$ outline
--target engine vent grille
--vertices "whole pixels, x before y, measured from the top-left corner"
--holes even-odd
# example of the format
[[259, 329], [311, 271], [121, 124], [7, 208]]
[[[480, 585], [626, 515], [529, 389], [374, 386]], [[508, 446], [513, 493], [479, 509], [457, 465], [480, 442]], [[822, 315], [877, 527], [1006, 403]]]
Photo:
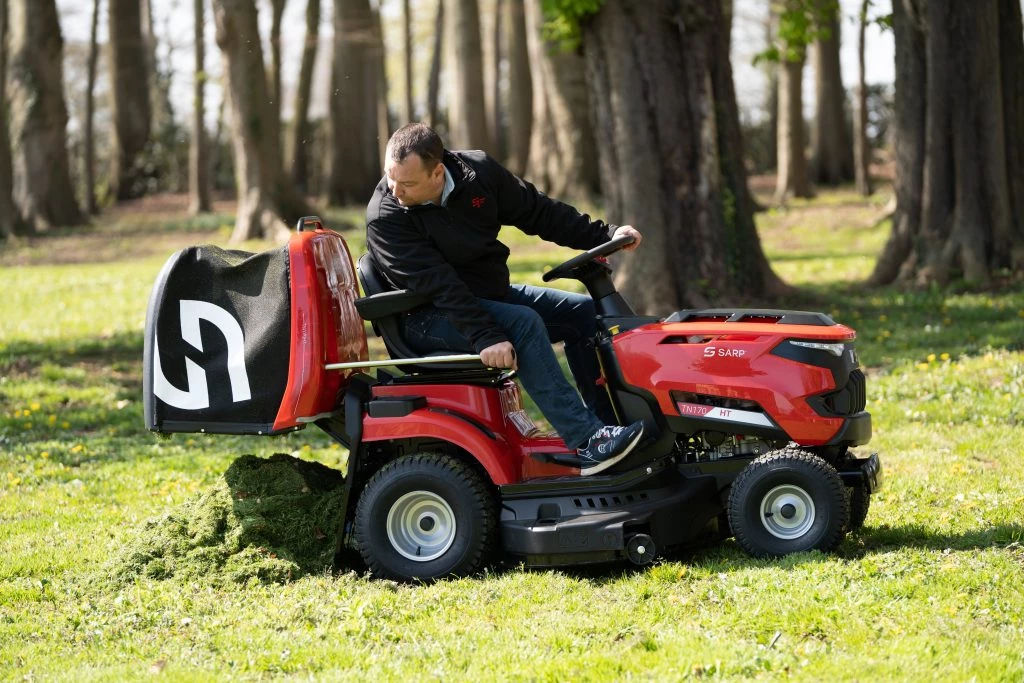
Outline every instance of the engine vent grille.
[[611, 507], [615, 507], [641, 501], [645, 501], [649, 498], [647, 493], [640, 492], [636, 494], [623, 494], [607, 496], [590, 497], [582, 498], [574, 498], [573, 502], [576, 507], [580, 509], [601, 509]]

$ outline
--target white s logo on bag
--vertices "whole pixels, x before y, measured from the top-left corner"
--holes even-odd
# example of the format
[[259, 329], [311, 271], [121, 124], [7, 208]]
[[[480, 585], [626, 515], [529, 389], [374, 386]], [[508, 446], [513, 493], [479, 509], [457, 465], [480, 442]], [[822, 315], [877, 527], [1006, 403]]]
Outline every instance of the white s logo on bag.
[[[199, 322], [202, 318], [216, 326], [224, 336], [227, 343], [228, 353], [227, 364], [233, 403], [251, 399], [250, 388], [245, 367], [245, 352], [243, 331], [237, 320], [224, 309], [208, 302], [182, 299], [180, 303], [180, 322], [183, 339], [198, 350], [203, 351]], [[154, 367], [153, 390], [155, 395], [170, 406], [185, 410], [195, 410], [208, 408], [210, 404], [206, 373], [198, 364], [186, 357], [187, 389], [182, 390], [170, 384], [162, 370], [157, 335], [154, 335]]]

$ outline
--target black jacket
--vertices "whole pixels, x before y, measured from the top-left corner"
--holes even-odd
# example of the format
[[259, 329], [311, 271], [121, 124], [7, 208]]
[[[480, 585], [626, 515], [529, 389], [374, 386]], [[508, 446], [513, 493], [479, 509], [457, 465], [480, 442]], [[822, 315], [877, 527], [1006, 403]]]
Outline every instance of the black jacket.
[[502, 300], [509, 289], [508, 248], [497, 239], [501, 225], [512, 225], [527, 233], [570, 248], [587, 250], [607, 241], [615, 227], [582, 214], [569, 205], [550, 199], [529, 183], [514, 175], [481, 151], [445, 151], [443, 162], [455, 181], [446, 206], [426, 205], [402, 207], [390, 192], [386, 177], [381, 179], [367, 208], [367, 247], [385, 276], [397, 286], [427, 295], [438, 308], [447, 312], [452, 322], [477, 351], [509, 338], [478, 303], [477, 298]]

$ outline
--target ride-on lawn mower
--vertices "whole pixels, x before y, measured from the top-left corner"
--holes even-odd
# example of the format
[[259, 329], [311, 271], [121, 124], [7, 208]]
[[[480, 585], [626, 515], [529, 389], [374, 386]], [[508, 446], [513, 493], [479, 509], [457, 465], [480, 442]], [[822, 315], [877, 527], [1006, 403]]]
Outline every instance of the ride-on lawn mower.
[[[577, 565], [627, 559], [641, 566], [697, 538], [734, 536], [744, 551], [756, 556], [777, 556], [815, 549], [830, 551], [865, 520], [871, 495], [882, 482], [879, 457], [856, 458], [849, 450], [871, 439], [870, 415], [865, 411], [865, 380], [854, 349], [855, 332], [820, 313], [777, 310], [681, 310], [663, 319], [636, 315], [613, 286], [606, 257], [632, 238], [615, 239], [549, 270], [543, 279], [578, 278], [596, 302], [601, 331], [593, 341], [603, 369], [602, 380], [622, 424], [644, 420], [646, 438], [621, 464], [601, 474], [580, 478], [578, 457], [557, 437], [540, 433], [523, 409], [513, 372], [485, 368], [473, 354], [414, 355], [400, 336], [399, 315], [426, 302], [413, 292], [389, 290], [368, 254], [357, 265], [366, 297], [359, 298], [356, 272], [344, 239], [311, 216], [301, 220], [287, 247], [256, 254], [194, 246], [173, 254], [159, 275], [149, 305], [145, 336], [144, 395], [147, 427], [156, 431], [275, 435], [315, 424], [350, 450], [338, 531], [339, 557], [355, 549], [377, 577], [424, 579], [473, 573], [498, 551], [529, 566]], [[364, 320], [382, 337], [391, 359], [369, 362]]]

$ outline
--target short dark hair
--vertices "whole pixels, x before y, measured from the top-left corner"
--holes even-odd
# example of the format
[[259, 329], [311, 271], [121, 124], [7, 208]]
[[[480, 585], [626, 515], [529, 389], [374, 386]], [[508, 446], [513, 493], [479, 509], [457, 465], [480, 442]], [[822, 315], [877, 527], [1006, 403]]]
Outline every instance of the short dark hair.
[[425, 124], [418, 122], [414, 122], [405, 125], [393, 133], [387, 144], [388, 153], [392, 159], [400, 163], [404, 161], [411, 154], [415, 153], [421, 158], [425, 169], [432, 170], [442, 159], [444, 148], [441, 138], [435, 131]]

